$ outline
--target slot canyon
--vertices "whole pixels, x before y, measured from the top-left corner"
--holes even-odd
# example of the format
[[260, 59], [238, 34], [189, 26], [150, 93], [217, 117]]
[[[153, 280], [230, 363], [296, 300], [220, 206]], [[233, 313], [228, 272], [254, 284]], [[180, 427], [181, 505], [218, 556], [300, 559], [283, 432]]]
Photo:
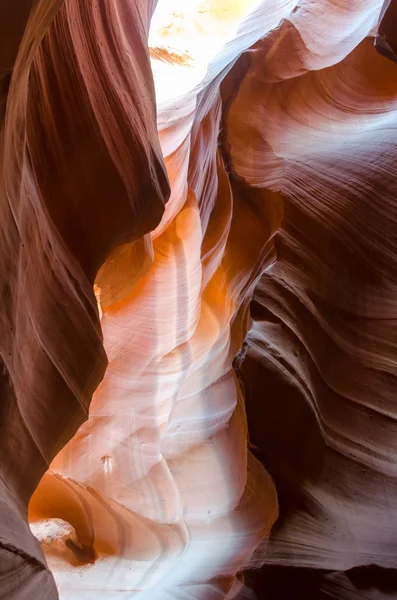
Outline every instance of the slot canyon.
[[397, 0], [4, 0], [0, 10], [0, 600], [397, 600]]

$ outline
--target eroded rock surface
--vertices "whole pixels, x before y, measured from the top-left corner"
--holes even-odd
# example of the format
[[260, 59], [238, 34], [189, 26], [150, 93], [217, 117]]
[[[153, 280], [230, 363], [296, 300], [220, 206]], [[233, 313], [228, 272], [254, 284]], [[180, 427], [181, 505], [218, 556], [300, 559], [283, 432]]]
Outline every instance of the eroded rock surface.
[[[395, 389], [396, 150], [397, 66], [394, 62], [393, 3], [376, 0], [336, 3], [329, 0], [195, 1], [182, 7], [176, 2], [160, 2], [149, 29], [156, 2], [141, 0], [39, 0], [31, 10], [10, 78], [18, 35], [7, 46], [2, 92], [1, 169], [1, 378], [0, 598], [41, 598], [68, 600], [135, 598], [218, 600], [248, 594], [242, 572], [266, 563], [267, 592], [256, 584], [258, 596], [274, 594], [277, 567], [293, 579], [296, 567], [317, 573], [307, 593], [346, 599], [383, 596], [360, 596], [357, 570], [368, 564], [394, 569], [396, 473]], [[279, 598], [287, 589], [278, 581]]]

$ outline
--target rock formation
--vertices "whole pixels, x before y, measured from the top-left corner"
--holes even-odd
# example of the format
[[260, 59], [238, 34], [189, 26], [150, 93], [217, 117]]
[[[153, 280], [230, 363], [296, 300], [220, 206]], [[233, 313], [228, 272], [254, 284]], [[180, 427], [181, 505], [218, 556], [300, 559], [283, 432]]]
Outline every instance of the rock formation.
[[[0, 598], [57, 600], [176, 599], [216, 600], [249, 597], [255, 587], [257, 599], [296, 597], [305, 589], [307, 598], [376, 599], [397, 591], [380, 574], [364, 586], [357, 572], [367, 565], [383, 574], [395, 568], [396, 520], [396, 313], [397, 234], [396, 199], [397, 78], [396, 9], [395, 1], [369, 0], [339, 3], [329, 0], [195, 0], [183, 5], [176, 0], [140, 0], [22, 0], [19, 7], [4, 13], [4, 42], [0, 47], [1, 373]], [[295, 582], [290, 590], [283, 577]]]

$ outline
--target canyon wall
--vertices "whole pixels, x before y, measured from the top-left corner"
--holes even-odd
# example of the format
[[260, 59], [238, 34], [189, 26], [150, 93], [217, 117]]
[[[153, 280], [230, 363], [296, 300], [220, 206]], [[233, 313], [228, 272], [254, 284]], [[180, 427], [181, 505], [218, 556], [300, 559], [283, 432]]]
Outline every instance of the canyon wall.
[[7, 16], [13, 28], [2, 46], [0, 194], [1, 226], [1, 363], [0, 598], [79, 600], [129, 598], [216, 600], [249, 597], [254, 586], [258, 599], [299, 593], [299, 589], [271, 591], [259, 581], [282, 568], [284, 573], [326, 574], [311, 590], [312, 598], [382, 598], [374, 582], [368, 595], [348, 573], [366, 565], [394, 569], [396, 472], [395, 411], [396, 143], [397, 67], [395, 60], [395, 3], [376, 0], [336, 3], [330, 0], [195, 1], [187, 7], [145, 0], [41, 0]]

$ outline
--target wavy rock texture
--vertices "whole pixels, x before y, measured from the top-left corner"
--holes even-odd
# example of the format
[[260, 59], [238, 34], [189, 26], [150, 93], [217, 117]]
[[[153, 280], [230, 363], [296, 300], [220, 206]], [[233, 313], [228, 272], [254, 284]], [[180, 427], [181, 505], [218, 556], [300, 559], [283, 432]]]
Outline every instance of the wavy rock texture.
[[[156, 128], [149, 56], [146, 45], [150, 11], [148, 6], [136, 3], [120, 4], [116, 12], [114, 2], [73, 2], [38, 2], [32, 10], [15, 65], [8, 94], [7, 109], [1, 132], [1, 291], [2, 309], [0, 317], [1, 387], [0, 451], [1, 459], [0, 510], [1, 519], [0, 536], [2, 581], [0, 598], [56, 598], [57, 593], [38, 543], [30, 532], [26, 521], [29, 498], [54, 457], [87, 417], [91, 395], [104, 374], [106, 362], [93, 287], [96, 271], [119, 243], [140, 237], [157, 224], [163, 211], [168, 189]], [[128, 46], [124, 33], [126, 28], [135, 30], [134, 43]], [[147, 10], [147, 20], [137, 18], [138, 11]], [[122, 59], [117, 44], [125, 43]]]
[[[7, 91], [18, 35], [4, 46], [1, 148], [1, 327], [2, 386], [0, 520], [0, 597], [78, 600], [132, 598], [219, 600], [248, 594], [241, 571], [268, 563], [262, 574], [250, 576], [259, 598], [297, 596], [306, 585], [306, 597], [381, 598], [391, 587], [362, 592], [355, 568], [373, 563], [388, 570], [394, 567], [395, 527], [395, 295], [396, 250], [395, 185], [397, 66], [393, 62], [393, 2], [373, 0], [339, 3], [329, 0], [195, 1], [182, 9], [177, 2], [159, 3], [150, 31], [151, 72], [148, 46], [149, 26], [156, 2], [141, 0], [39, 0], [31, 11]], [[18, 22], [21, 31], [29, 11], [24, 10]], [[248, 430], [254, 454], [247, 450]]]
[[[373, 30], [381, 6], [374, 3], [355, 3], [355, 10], [334, 11], [332, 35], [327, 27], [322, 35], [320, 18], [329, 2], [301, 3], [297, 11], [283, 24], [274, 40], [263, 40], [251, 54], [251, 63], [227, 118], [232, 172], [257, 188], [277, 190], [284, 199], [284, 219], [275, 240], [277, 263], [263, 276], [255, 292], [252, 310], [255, 323], [247, 338], [248, 356], [242, 370], [253, 420], [252, 440], [261, 447], [265, 464], [276, 479], [282, 514], [270, 540], [266, 560], [273, 564], [322, 568], [338, 571], [373, 563], [383, 567], [394, 567], [395, 513], [392, 500], [396, 493], [394, 388], [395, 384], [395, 263], [396, 237], [394, 201], [396, 194], [395, 167], [397, 67], [374, 51], [373, 40], [364, 36]], [[337, 598], [368, 597], [341, 583], [333, 592]], [[284, 422], [287, 413], [291, 415], [290, 425]]]
[[[253, 199], [251, 210], [231, 189], [218, 143], [222, 104], [218, 88], [212, 89], [209, 100], [205, 86], [179, 101], [187, 114], [185, 119], [175, 119], [170, 128], [170, 106], [159, 106], [159, 132], [171, 187], [171, 196], [162, 220], [146, 245], [125, 247], [111, 256], [99, 272], [96, 282], [102, 313], [101, 322], [109, 364], [106, 376], [93, 397], [88, 421], [54, 461], [31, 502], [30, 517], [36, 534], [41, 540], [62, 598], [119, 597], [181, 598], [185, 595], [206, 599], [235, 597], [242, 585], [235, 575], [245, 566], [277, 517], [277, 502], [273, 482], [253, 456], [248, 453], [244, 401], [231, 364], [247, 332], [249, 302], [257, 276], [274, 262], [274, 245], [271, 240], [282, 216], [275, 196]], [[240, 239], [248, 227], [256, 228], [252, 243], [241, 253]], [[136, 265], [145, 265], [138, 282], [135, 277]], [[258, 209], [264, 218], [257, 220]]]

